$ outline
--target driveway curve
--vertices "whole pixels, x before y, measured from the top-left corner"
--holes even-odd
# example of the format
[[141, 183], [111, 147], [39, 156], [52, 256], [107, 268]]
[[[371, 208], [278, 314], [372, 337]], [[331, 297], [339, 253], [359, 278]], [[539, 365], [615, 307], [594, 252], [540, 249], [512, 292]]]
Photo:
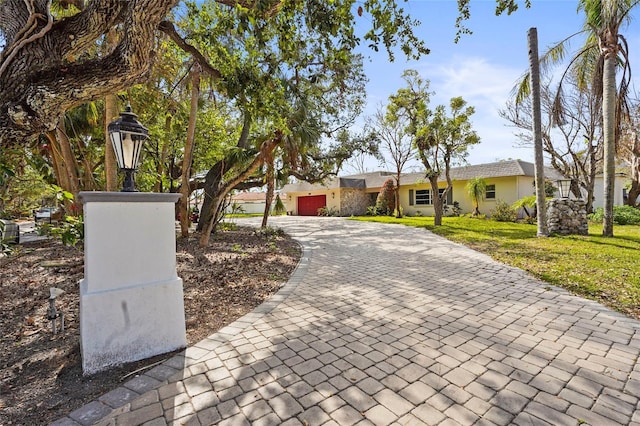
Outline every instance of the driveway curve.
[[287, 285], [279, 293], [251, 313], [175, 357], [54, 423], [58, 425], [94, 424], [115, 425], [149, 424], [226, 425], [509, 425], [640, 424], [640, 322], [537, 280], [521, 270], [495, 262], [491, 258], [421, 229], [329, 218], [272, 217], [270, 225], [284, 229], [304, 246], [303, 259]]

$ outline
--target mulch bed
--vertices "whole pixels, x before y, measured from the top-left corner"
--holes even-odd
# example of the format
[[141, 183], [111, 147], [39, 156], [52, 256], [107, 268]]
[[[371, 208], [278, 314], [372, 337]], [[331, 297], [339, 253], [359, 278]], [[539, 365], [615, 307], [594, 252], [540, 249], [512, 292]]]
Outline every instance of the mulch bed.
[[[11, 257], [0, 258], [0, 426], [48, 424], [93, 400], [129, 379], [128, 374], [171, 355], [167, 354], [114, 368], [88, 377], [82, 375], [79, 341], [79, 281], [83, 276], [83, 253], [52, 239], [21, 245]], [[183, 281], [188, 344], [192, 345], [250, 311], [272, 295], [286, 282], [296, 266], [301, 254], [300, 246], [284, 234], [273, 230], [261, 231], [245, 227], [220, 232], [213, 234], [208, 248], [199, 248], [197, 234], [177, 240], [177, 271]], [[47, 316], [48, 300], [51, 286], [62, 289], [65, 293], [58, 297], [57, 306], [64, 311], [66, 331], [62, 334], [53, 335]]]

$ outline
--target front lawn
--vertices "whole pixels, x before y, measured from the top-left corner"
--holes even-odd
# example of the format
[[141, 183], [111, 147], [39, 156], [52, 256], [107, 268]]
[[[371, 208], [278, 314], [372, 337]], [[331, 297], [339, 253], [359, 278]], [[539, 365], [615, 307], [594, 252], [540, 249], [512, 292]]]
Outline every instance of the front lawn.
[[435, 233], [484, 253], [499, 261], [522, 269], [549, 283], [565, 288], [572, 292], [601, 302], [617, 310], [640, 319], [640, 226], [614, 226], [614, 238], [602, 238], [602, 226], [598, 224], [589, 224], [589, 236], [557, 236], [546, 238], [536, 238], [536, 225], [502, 222], [464, 217], [443, 217], [443, 226], [434, 227], [432, 217], [407, 217], [399, 219], [391, 217], [377, 216], [372, 217], [356, 217], [355, 220], [400, 224], [417, 227], [423, 227]]

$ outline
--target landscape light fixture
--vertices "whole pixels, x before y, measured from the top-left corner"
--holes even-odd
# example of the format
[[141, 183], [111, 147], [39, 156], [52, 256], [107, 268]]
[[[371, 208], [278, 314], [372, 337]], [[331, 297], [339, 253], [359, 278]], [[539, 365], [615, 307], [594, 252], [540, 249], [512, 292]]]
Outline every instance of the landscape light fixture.
[[122, 192], [137, 192], [133, 176], [138, 167], [138, 163], [143, 143], [148, 137], [148, 129], [141, 124], [137, 119], [137, 115], [133, 113], [129, 104], [124, 111], [120, 113], [120, 118], [112, 122], [108, 126], [108, 131], [114, 150], [120, 171], [125, 173]]
[[559, 193], [560, 198], [567, 199], [569, 198], [571, 181], [570, 179], [560, 179], [556, 181], [556, 182]]

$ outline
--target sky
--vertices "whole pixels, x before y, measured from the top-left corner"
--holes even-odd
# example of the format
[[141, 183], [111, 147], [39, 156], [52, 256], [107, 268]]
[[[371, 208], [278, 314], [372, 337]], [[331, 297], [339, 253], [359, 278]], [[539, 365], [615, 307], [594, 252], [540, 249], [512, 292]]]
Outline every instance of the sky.
[[[514, 135], [515, 129], [508, 126], [508, 122], [498, 115], [498, 111], [504, 107], [516, 82], [529, 67], [527, 40], [527, 33], [530, 27], [537, 27], [540, 55], [548, 47], [581, 30], [583, 25], [583, 15], [577, 13], [577, 0], [532, 0], [532, 8], [526, 9], [523, 4], [513, 15], [495, 16], [495, 0], [470, 0], [471, 18], [465, 24], [474, 34], [462, 36], [458, 44], [454, 43], [456, 32], [457, 2], [453, 0], [411, 0], [402, 7], [423, 24], [415, 30], [417, 34], [424, 39], [431, 53], [418, 61], [406, 61], [402, 55], [398, 54], [394, 63], [390, 63], [383, 51], [373, 54], [363, 48], [362, 53], [370, 57], [365, 60], [365, 72], [368, 77], [366, 115], [371, 115], [381, 103], [386, 104], [389, 96], [405, 85], [401, 77], [404, 69], [416, 69], [423, 78], [430, 80], [430, 88], [437, 93], [431, 99], [431, 107], [442, 104], [448, 105], [452, 97], [461, 96], [477, 111], [472, 117], [473, 126], [481, 139], [481, 143], [471, 148], [468, 161], [472, 165], [510, 159], [520, 159], [533, 162], [534, 155], [533, 148], [518, 147], [518, 140]], [[632, 21], [631, 25], [624, 31], [632, 53], [630, 64], [634, 67], [634, 46], [640, 45], [640, 32], [636, 21]], [[572, 52], [583, 44], [583, 39], [577, 39], [570, 44]], [[373, 160], [366, 167], [371, 170], [380, 169]]]

